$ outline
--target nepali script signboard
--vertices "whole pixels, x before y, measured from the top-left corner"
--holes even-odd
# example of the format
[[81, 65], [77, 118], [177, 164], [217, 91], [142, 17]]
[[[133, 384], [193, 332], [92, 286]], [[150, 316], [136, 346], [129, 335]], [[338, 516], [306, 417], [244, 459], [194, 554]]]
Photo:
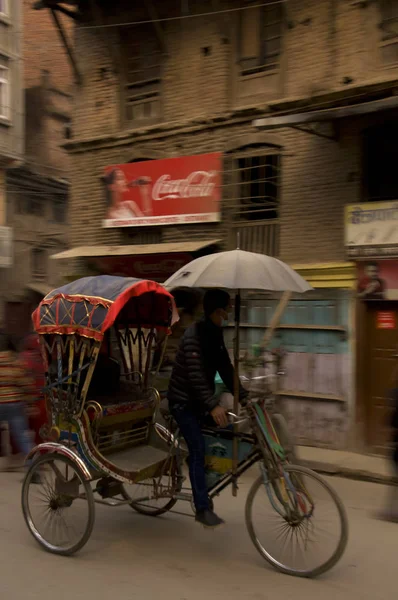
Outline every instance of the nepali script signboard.
[[398, 202], [374, 202], [345, 206], [345, 243], [347, 255], [351, 258], [360, 257], [381, 257], [394, 256], [398, 254]]
[[221, 175], [221, 153], [208, 154], [107, 166], [103, 179], [107, 203], [107, 213], [102, 225], [107, 228], [212, 222], [220, 221]]

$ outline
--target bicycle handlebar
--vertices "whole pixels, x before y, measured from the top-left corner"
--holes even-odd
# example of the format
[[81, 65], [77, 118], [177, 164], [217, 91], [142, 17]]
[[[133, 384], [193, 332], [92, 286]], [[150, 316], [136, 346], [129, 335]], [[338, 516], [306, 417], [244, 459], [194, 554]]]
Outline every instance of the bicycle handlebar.
[[234, 420], [234, 424], [238, 425], [247, 421], [249, 417], [246, 417], [242, 418], [230, 411], [227, 411], [227, 415], [233, 418]]

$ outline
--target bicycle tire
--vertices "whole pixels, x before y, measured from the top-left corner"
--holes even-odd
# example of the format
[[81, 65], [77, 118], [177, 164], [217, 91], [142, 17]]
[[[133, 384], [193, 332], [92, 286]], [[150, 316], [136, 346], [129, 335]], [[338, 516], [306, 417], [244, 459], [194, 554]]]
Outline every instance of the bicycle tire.
[[[71, 556], [83, 548], [90, 538], [94, 526], [95, 518], [95, 505], [93, 493], [90, 482], [86, 481], [77, 464], [67, 457], [54, 453], [49, 454], [45, 454], [36, 458], [27, 472], [23, 482], [21, 499], [23, 514], [26, 524], [31, 534], [38, 544], [42, 546], [47, 551], [53, 554], [64, 556]], [[29, 504], [29, 486], [34, 484], [37, 488], [37, 484], [32, 483], [32, 478], [35, 473], [40, 475], [40, 470], [45, 464], [55, 460], [64, 463], [72, 469], [77, 474], [84, 489], [85, 496], [88, 506], [88, 515], [85, 530], [79, 541], [67, 548], [59, 547], [46, 540], [39, 530], [32, 516]]]
[[264, 484], [263, 476], [260, 475], [255, 481], [251, 487], [246, 501], [245, 514], [246, 525], [250, 538], [260, 555], [270, 564], [279, 571], [285, 574], [301, 577], [305, 577], [310, 578], [319, 576], [334, 567], [344, 553], [348, 539], [348, 521], [345, 509], [341, 500], [333, 488], [319, 475], [310, 469], [299, 465], [292, 465], [288, 464], [283, 467], [287, 473], [295, 473], [311, 477], [319, 483], [328, 493], [335, 505], [340, 519], [341, 529], [341, 533], [339, 541], [335, 550], [331, 556], [321, 564], [310, 570], [296, 570], [280, 563], [262, 546], [256, 535], [252, 517], [253, 502], [258, 491]]

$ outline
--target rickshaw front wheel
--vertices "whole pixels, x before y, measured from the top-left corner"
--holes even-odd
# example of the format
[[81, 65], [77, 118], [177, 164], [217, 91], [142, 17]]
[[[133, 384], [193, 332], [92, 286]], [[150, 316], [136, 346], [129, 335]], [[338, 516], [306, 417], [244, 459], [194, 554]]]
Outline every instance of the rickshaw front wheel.
[[285, 574], [301, 577], [316, 577], [331, 569], [340, 559], [346, 548], [348, 537], [348, 523], [345, 509], [338, 495], [325, 479], [310, 469], [301, 466], [284, 464], [282, 477], [273, 483], [267, 481], [262, 474], [252, 485], [246, 501], [246, 525], [250, 538], [261, 556], [275, 568]]
[[22, 489], [22, 507], [24, 518], [30, 532], [37, 542], [46, 550], [54, 554], [67, 556], [75, 553], [83, 547], [89, 539], [94, 525], [95, 517], [95, 506], [92, 489], [89, 482], [85, 480], [80, 468], [69, 458], [56, 453], [48, 453], [35, 459], [25, 476]]

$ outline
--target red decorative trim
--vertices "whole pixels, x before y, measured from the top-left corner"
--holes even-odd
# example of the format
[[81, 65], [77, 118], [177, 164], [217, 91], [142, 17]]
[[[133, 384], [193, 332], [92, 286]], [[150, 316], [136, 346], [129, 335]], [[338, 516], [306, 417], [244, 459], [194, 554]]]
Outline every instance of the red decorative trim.
[[40, 305], [51, 305], [57, 300], [63, 299], [68, 301], [72, 303], [76, 303], [80, 302], [85, 301], [94, 306], [97, 305], [101, 305], [108, 309], [113, 303], [113, 301], [98, 297], [94, 297], [85, 295], [75, 295], [57, 294], [52, 297], [43, 299]]
[[[98, 341], [102, 341], [104, 334], [115, 322], [118, 315], [131, 298], [140, 296], [152, 292], [158, 295], [166, 297], [170, 303], [172, 313], [175, 308], [173, 296], [161, 285], [155, 282], [148, 280], [142, 280], [135, 283], [125, 290], [115, 301], [107, 300], [103, 298], [84, 295], [75, 295], [57, 294], [50, 298], [45, 298], [34, 312], [32, 318], [36, 332], [40, 334], [67, 335], [77, 334]], [[91, 314], [88, 322], [88, 326], [82, 327], [74, 324], [74, 315], [76, 304], [84, 301], [91, 305], [93, 313], [96, 306], [100, 305], [109, 310], [101, 326], [101, 331], [95, 330], [91, 326], [93, 314]], [[49, 325], [41, 325], [41, 307], [53, 305], [56, 301], [55, 314], [56, 323]], [[60, 306], [62, 300], [72, 303], [71, 317], [69, 325], [59, 325], [59, 318]], [[170, 327], [168, 324], [164, 326], [157, 324], [156, 329], [165, 331], [168, 335], [170, 332]], [[141, 327], [149, 326], [150, 324], [141, 323]]]
[[[109, 329], [114, 323], [118, 315], [130, 299], [147, 293], [152, 292], [168, 297], [171, 303], [174, 303], [174, 298], [163, 286], [155, 282], [148, 280], [142, 280], [133, 285], [122, 293], [115, 301], [109, 310], [102, 326], [102, 333]], [[156, 327], [159, 329], [169, 329], [169, 326], [165, 327]]]
[[80, 327], [82, 326], [66, 326], [52, 325], [42, 326], [38, 325], [40, 326], [35, 326], [36, 331], [41, 335], [51, 334], [54, 335], [76, 335], [77, 332], [81, 336], [101, 342], [104, 336], [103, 333], [96, 330]]
[[103, 417], [108, 417], [128, 413], [133, 413], [153, 406], [153, 400], [142, 400], [140, 401], [132, 402], [113, 405], [108, 406], [104, 405], [103, 407], [104, 413]]
[[40, 307], [42, 305], [39, 305], [39, 306], [33, 313], [31, 319], [32, 317], [32, 320], [35, 331], [37, 331], [40, 325]]

